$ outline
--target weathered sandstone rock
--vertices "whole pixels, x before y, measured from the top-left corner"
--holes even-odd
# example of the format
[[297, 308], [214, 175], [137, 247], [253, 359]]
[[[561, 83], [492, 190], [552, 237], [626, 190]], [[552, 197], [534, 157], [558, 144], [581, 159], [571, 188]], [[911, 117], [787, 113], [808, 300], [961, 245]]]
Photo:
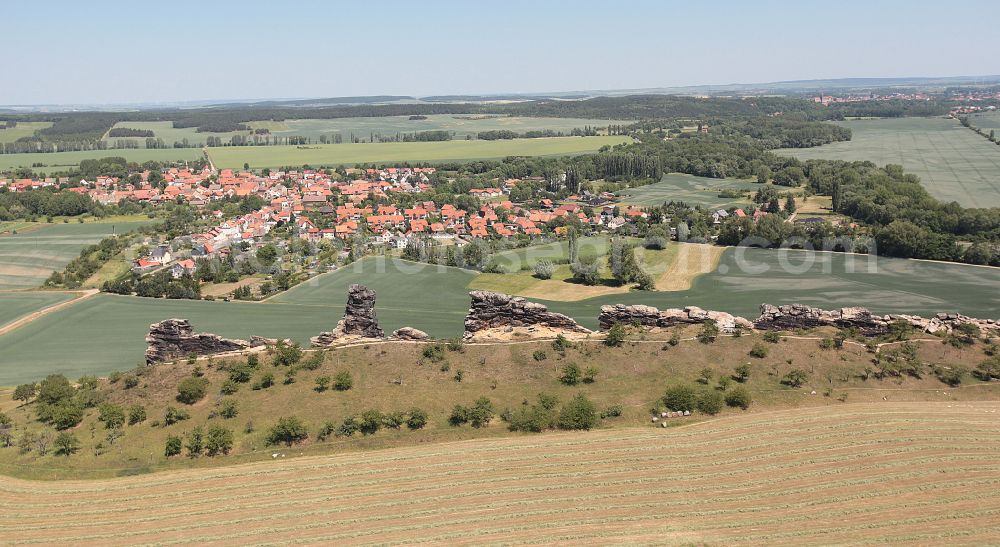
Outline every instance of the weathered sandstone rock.
[[429, 335], [423, 331], [410, 327], [403, 327], [392, 332], [391, 338], [396, 340], [413, 341], [429, 340]]
[[705, 310], [691, 305], [680, 310], [675, 308], [660, 310], [655, 307], [644, 305], [627, 305], [619, 304], [602, 306], [599, 317], [599, 322], [601, 330], [609, 330], [614, 324], [637, 325], [649, 328], [667, 328], [684, 324], [699, 324], [709, 320], [714, 321], [721, 331], [730, 333], [739, 330], [748, 330], [753, 328], [753, 324], [747, 319], [724, 312]]
[[375, 310], [375, 303], [376, 295], [375, 291], [363, 285], [353, 283], [348, 290], [348, 297], [344, 315], [333, 331], [321, 333], [317, 336], [311, 338], [312, 346], [323, 347], [328, 346], [344, 337], [377, 339], [384, 337], [384, 332], [379, 326]]
[[477, 290], [469, 293], [472, 300], [471, 306], [465, 320], [465, 337], [469, 338], [480, 332], [492, 329], [527, 327], [538, 327], [576, 333], [587, 333], [591, 332], [566, 315], [548, 311], [545, 305], [529, 301], [523, 298], [495, 292]]
[[[159, 363], [195, 355], [200, 356], [244, 350], [251, 347], [251, 343], [244, 340], [223, 338], [214, 334], [206, 333], [194, 333], [191, 325], [187, 320], [174, 318], [151, 324], [146, 340], [148, 347], [145, 354], [147, 364]], [[262, 345], [255, 340], [256, 345]]]

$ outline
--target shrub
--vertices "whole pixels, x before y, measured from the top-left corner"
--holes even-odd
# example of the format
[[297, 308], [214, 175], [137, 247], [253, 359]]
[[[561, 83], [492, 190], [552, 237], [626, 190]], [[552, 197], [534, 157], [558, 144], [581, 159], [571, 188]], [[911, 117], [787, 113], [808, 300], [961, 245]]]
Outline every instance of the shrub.
[[471, 425], [475, 428], [485, 427], [491, 422], [495, 415], [495, 409], [490, 399], [484, 397], [480, 397], [469, 410], [468, 418]]
[[577, 385], [580, 381], [582, 372], [580, 366], [572, 362], [563, 366], [561, 372], [559, 379], [562, 384], [570, 386]]
[[257, 390], [266, 389], [274, 385], [274, 375], [271, 371], [266, 373], [262, 374], [260, 378], [252, 385], [252, 390]]
[[611, 417], [620, 417], [623, 413], [623, 409], [622, 405], [613, 405], [601, 412], [600, 417], [604, 419]]
[[327, 420], [323, 424], [317, 434], [317, 441], [324, 441], [337, 432], [337, 427], [332, 421]]
[[226, 380], [220, 388], [220, 393], [224, 395], [231, 395], [237, 393], [239, 390], [239, 384], [232, 380]]
[[384, 414], [382, 423], [385, 427], [398, 430], [406, 421], [406, 416], [403, 412], [396, 411]]
[[555, 340], [553, 340], [552, 345], [553, 350], [558, 352], [563, 355], [567, 349], [572, 347], [572, 343], [562, 334], [558, 334]]
[[582, 382], [588, 384], [594, 383], [596, 381], [596, 377], [599, 373], [599, 369], [595, 367], [588, 367], [584, 372], [582, 378]]
[[781, 383], [790, 387], [796, 388], [801, 386], [808, 379], [808, 373], [801, 369], [793, 369], [783, 376], [781, 380]]
[[448, 351], [455, 352], [464, 352], [464, 343], [462, 339], [457, 337], [447, 340], [446, 345]]
[[738, 382], [745, 383], [749, 379], [751, 372], [751, 367], [749, 363], [736, 366], [734, 370], [735, 373], [733, 378]]
[[600, 281], [600, 266], [596, 257], [581, 257], [574, 263], [570, 267], [572, 273], [575, 279], [586, 285], [597, 285]]
[[186, 449], [187, 447], [189, 457], [195, 457], [201, 454], [204, 448], [204, 432], [202, 426], [197, 426], [188, 433], [186, 443]]
[[439, 344], [425, 345], [422, 351], [422, 357], [432, 362], [441, 362], [444, 358], [444, 348]]
[[834, 348], [834, 343], [833, 339], [829, 338], [824, 338], [819, 341], [819, 345], [820, 349], [828, 350]]
[[349, 371], [340, 371], [334, 376], [333, 385], [334, 389], [338, 391], [347, 391], [353, 387], [353, 378]]
[[139, 384], [139, 378], [133, 375], [129, 375], [124, 378], [123, 384], [125, 389], [131, 389], [137, 387]]
[[700, 374], [697, 380], [700, 383], [704, 385], [708, 385], [712, 380], [714, 376], [714, 371], [710, 368], [703, 368], [700, 372]]
[[229, 381], [237, 383], [246, 383], [250, 381], [252, 377], [256, 367], [252, 367], [245, 363], [238, 363], [228, 367], [229, 377]]
[[178, 394], [176, 397], [177, 401], [186, 404], [193, 404], [205, 397], [209, 383], [207, 379], [199, 377], [188, 377], [181, 381], [177, 386]]
[[535, 361], [544, 361], [547, 357], [545, 352], [541, 350], [537, 350], [533, 352], [532, 356]]
[[303, 355], [303, 352], [297, 344], [288, 344], [282, 341], [279, 341], [274, 350], [274, 364], [277, 366], [290, 366], [299, 362]]
[[406, 424], [409, 429], [414, 430], [422, 429], [426, 425], [428, 418], [426, 412], [418, 408], [411, 408], [408, 413]]
[[731, 377], [725, 376], [720, 376], [717, 385], [717, 389], [722, 391], [726, 391], [729, 387], [732, 381]]
[[163, 419], [164, 424], [169, 426], [181, 421], [189, 419], [190, 415], [186, 410], [168, 406], [165, 411], [164, 420]]
[[204, 444], [205, 453], [209, 456], [214, 456], [220, 454], [228, 454], [231, 450], [233, 446], [233, 434], [231, 430], [219, 425], [210, 426], [205, 435]]
[[751, 396], [748, 390], [742, 387], [737, 387], [726, 394], [725, 399], [725, 405], [732, 407], [738, 407], [744, 410], [748, 409], [751, 403]]
[[973, 375], [979, 380], [988, 382], [994, 379], [1000, 379], [1000, 356], [995, 356], [981, 362], [973, 371]]
[[316, 378], [315, 383], [316, 385], [314, 389], [318, 392], [323, 392], [329, 389], [332, 379], [328, 376], [323, 376]]
[[704, 390], [698, 395], [696, 407], [698, 411], [711, 415], [714, 415], [721, 411], [723, 407], [724, 401], [723, 395], [717, 391], [713, 390]]
[[370, 435], [375, 433], [382, 427], [384, 420], [384, 415], [378, 410], [373, 409], [363, 411], [358, 422], [358, 430], [364, 435]]
[[781, 336], [779, 332], [775, 331], [768, 331], [763, 334], [762, 339], [767, 342], [772, 343], [777, 343], [781, 341]]
[[540, 432], [554, 426], [556, 417], [552, 409], [547, 408], [539, 404], [528, 407], [523, 407], [517, 411], [510, 414], [507, 419], [508, 423], [508, 427], [509, 431]]
[[36, 395], [37, 391], [37, 385], [33, 383], [28, 384], [22, 384], [17, 386], [13, 394], [13, 399], [26, 403]]
[[670, 410], [675, 411], [688, 411], [695, 410], [698, 398], [695, 389], [689, 386], [680, 384], [668, 388], [663, 398], [664, 405]]
[[147, 418], [147, 414], [145, 408], [139, 404], [133, 404], [128, 409], [128, 425], [135, 425], [144, 422]]
[[614, 324], [609, 330], [604, 341], [605, 345], [612, 347], [619, 347], [623, 345], [626, 340], [627, 334], [625, 327], [620, 324]]
[[164, 455], [167, 457], [175, 456], [181, 453], [182, 447], [182, 439], [178, 436], [172, 435], [167, 437], [165, 445]]
[[968, 370], [964, 369], [964, 368], [953, 365], [949, 367], [935, 367], [934, 372], [935, 376], [942, 382], [952, 387], [955, 387], [961, 384], [963, 378]]
[[121, 428], [126, 422], [126, 415], [124, 410], [121, 406], [109, 403], [104, 403], [99, 406], [99, 415], [98, 419], [103, 423], [107, 429], [114, 429]]
[[699, 342], [707, 344], [715, 341], [718, 336], [719, 332], [718, 326], [716, 324], [714, 320], [706, 320], [703, 324], [702, 328], [697, 335]]
[[350, 416], [346, 418], [338, 428], [335, 434], [338, 437], [350, 437], [359, 430], [358, 420], [355, 416]]
[[462, 405], [455, 404], [449, 418], [449, 424], [453, 426], [459, 426], [469, 422], [470, 409]]
[[546, 280], [551, 279], [555, 271], [555, 267], [550, 261], [540, 260], [534, 265], [534, 275], [539, 279]]
[[749, 352], [749, 356], [757, 358], [763, 358], [767, 357], [768, 353], [768, 349], [763, 344], [759, 343], [754, 343], [753, 346]]
[[229, 398], [224, 398], [219, 403], [219, 415], [226, 419], [231, 419], [236, 417], [239, 413], [237, 399]]
[[558, 418], [557, 424], [560, 429], [573, 430], [588, 430], [596, 426], [599, 420], [596, 408], [593, 403], [582, 394], [578, 394], [570, 401], [563, 405]]
[[279, 418], [278, 422], [267, 431], [266, 441], [268, 445], [275, 445], [284, 443], [289, 446], [302, 441], [309, 437], [305, 426], [299, 418], [293, 416]]
[[68, 456], [78, 451], [80, 447], [80, 443], [76, 436], [68, 432], [64, 431], [58, 434], [54, 442], [55, 450], [55, 454]]
[[462, 370], [458, 370], [454, 376], [453, 378], [455, 382], [460, 382], [463, 380], [464, 376], [464, 371]]
[[317, 351], [312, 353], [302, 361], [299, 365], [302, 369], [309, 370], [318, 370], [323, 364], [324, 355], [322, 351]]

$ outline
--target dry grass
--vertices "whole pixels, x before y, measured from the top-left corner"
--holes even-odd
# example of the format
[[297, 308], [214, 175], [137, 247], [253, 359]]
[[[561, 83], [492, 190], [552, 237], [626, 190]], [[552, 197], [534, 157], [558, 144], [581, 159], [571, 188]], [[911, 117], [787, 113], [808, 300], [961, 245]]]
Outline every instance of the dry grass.
[[45, 483], [9, 479], [0, 483], [0, 523], [5, 542], [96, 545], [198, 543], [241, 545], [253, 543], [408, 544], [423, 542], [468, 544], [550, 542], [577, 544], [637, 543], [680, 544], [702, 543], [807, 544], [854, 543], [983, 544], [993, 542], [1000, 531], [1000, 499], [995, 465], [1000, 443], [999, 403], [864, 404], [744, 414], [673, 429], [639, 428], [464, 441], [332, 456], [283, 459], [210, 470], [192, 470], [110, 480]]
[[725, 248], [711, 245], [699, 244], [681, 244], [676, 256], [666, 271], [657, 279], [656, 288], [662, 291], [682, 291], [690, 289], [695, 279], [701, 275], [714, 271], [718, 265]]

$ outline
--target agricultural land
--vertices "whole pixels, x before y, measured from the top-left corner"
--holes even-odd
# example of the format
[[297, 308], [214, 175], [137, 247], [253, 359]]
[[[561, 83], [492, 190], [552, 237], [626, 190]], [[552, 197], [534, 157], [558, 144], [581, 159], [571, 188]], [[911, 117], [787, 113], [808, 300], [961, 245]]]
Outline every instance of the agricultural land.
[[943, 201], [956, 201], [965, 207], [996, 207], [1000, 205], [1000, 147], [967, 129], [954, 119], [936, 118], [902, 118], [896, 119], [850, 120], [839, 124], [852, 130], [852, 140], [813, 148], [785, 149], [777, 152], [801, 159], [864, 160], [872, 161], [879, 165], [896, 164], [917, 175], [930, 194]]

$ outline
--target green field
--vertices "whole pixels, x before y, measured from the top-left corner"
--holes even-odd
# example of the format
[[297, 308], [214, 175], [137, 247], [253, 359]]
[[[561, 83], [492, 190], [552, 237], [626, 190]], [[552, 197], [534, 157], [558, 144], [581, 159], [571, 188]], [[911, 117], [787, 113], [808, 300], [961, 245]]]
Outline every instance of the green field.
[[868, 160], [880, 165], [901, 164], [906, 170], [919, 176], [923, 184], [932, 195], [944, 201], [956, 201], [966, 207], [1000, 207], [1000, 147], [960, 125], [957, 121], [941, 118], [901, 118], [895, 119], [854, 120], [839, 123], [853, 131], [852, 140], [806, 149], [783, 149], [775, 152], [796, 157], [800, 159]]
[[61, 271], [72, 259], [76, 258], [85, 246], [96, 243], [111, 233], [123, 233], [153, 222], [149, 219], [139, 220], [128, 216], [126, 220], [79, 223], [74, 222], [68, 223], [43, 224], [36, 229], [25, 230], [18, 234], [0, 236], [0, 289], [13, 289], [37, 287], [43, 283], [53, 271]]
[[[348, 284], [363, 283], [378, 291], [376, 308], [381, 325], [387, 333], [402, 326], [414, 326], [436, 337], [460, 336], [468, 306], [468, 285], [476, 274], [463, 270], [369, 257], [347, 268], [318, 277], [264, 303], [153, 300], [103, 294], [46, 316], [0, 338], [0, 385], [9, 385], [59, 371], [72, 376], [129, 368], [142, 359], [148, 324], [172, 317], [188, 318], [196, 329], [244, 339], [254, 334], [272, 337], [290, 337], [302, 343], [321, 331], [330, 330], [342, 316]], [[879, 313], [931, 313], [950, 310], [984, 318], [995, 317], [1000, 306], [1000, 269], [895, 259], [875, 259], [876, 273], [868, 272], [866, 257], [856, 257], [856, 273], [847, 273], [848, 255], [750, 249], [728, 249], [716, 271], [697, 278], [688, 291], [611, 294], [574, 302], [543, 301], [553, 310], [573, 316], [587, 327], [595, 328], [600, 305], [618, 303], [655, 305], [661, 308], [694, 305], [756, 318], [761, 302], [780, 303], [796, 302], [829, 308], [861, 304]], [[798, 268], [808, 258], [814, 262], [802, 274], [782, 273], [781, 261]], [[759, 274], [743, 272], [740, 264], [766, 270]]]
[[410, 133], [437, 130], [446, 130], [454, 132], [456, 138], [463, 139], [468, 135], [475, 137], [478, 132], [493, 130], [509, 130], [521, 133], [531, 130], [551, 130], [568, 134], [573, 129], [587, 126], [605, 128], [610, 124], [617, 124], [622, 122], [607, 120], [567, 118], [522, 117], [492, 117], [478, 118], [472, 115], [428, 115], [426, 120], [410, 120], [408, 116], [365, 117], [353, 118], [287, 120], [283, 122], [249, 122], [252, 128], [268, 128], [274, 136], [304, 136], [317, 141], [321, 135], [342, 135], [345, 142], [349, 142], [352, 135], [367, 141], [372, 135], [394, 136], [398, 133]]
[[258, 146], [210, 148], [209, 153], [218, 168], [242, 168], [245, 163], [255, 168], [310, 165], [321, 166], [352, 165], [362, 163], [445, 162], [503, 158], [509, 156], [550, 156], [569, 155], [596, 152], [601, 146], [618, 144], [628, 141], [625, 137], [612, 136], [608, 137], [569, 137], [492, 141], [464, 140], [436, 142], [378, 143], [294, 146]]
[[672, 173], [663, 176], [661, 181], [653, 184], [625, 190], [619, 193], [622, 197], [622, 203], [643, 206], [658, 206], [670, 201], [682, 201], [690, 205], [700, 205], [707, 208], [727, 208], [749, 204], [750, 200], [743, 198], [728, 198], [718, 197], [721, 190], [735, 190], [750, 193], [755, 192], [760, 186], [751, 180], [719, 179]]
[[52, 292], [32, 291], [30, 292], [0, 292], [0, 328], [38, 310], [56, 304], [70, 300], [77, 294], [66, 292]]
[[980, 128], [987, 132], [991, 129], [1000, 130], [1000, 112], [995, 111], [989, 113], [971, 114], [969, 118], [972, 126]]
[[[78, 166], [81, 160], [88, 159], [95, 159], [113, 156], [125, 158], [129, 161], [136, 162], [154, 161], [165, 162], [193, 160], [204, 157], [201, 150], [194, 148], [181, 148], [179, 149], [122, 149], [44, 153], [0, 154], [0, 172], [21, 168], [29, 168], [36, 172], [45, 174], [54, 172], [67, 171]], [[41, 163], [42, 167], [31, 167], [37, 163]]]
[[37, 130], [43, 129], [52, 126], [52, 122], [18, 122], [17, 126], [13, 128], [0, 129], [0, 144], [5, 143], [11, 143], [20, 138], [33, 136]]
[[[172, 146], [174, 142], [183, 142], [184, 139], [188, 139], [190, 146], [203, 147], [207, 137], [212, 136], [221, 137], [226, 143], [234, 135], [248, 135], [250, 131], [241, 131], [221, 133], [211, 132], [198, 132], [196, 127], [180, 128], [173, 128], [173, 122], [168, 121], [158, 122], [146, 122], [130, 121], [116, 123], [114, 128], [124, 128], [150, 130], [154, 132], [154, 138], [162, 138], [166, 146]], [[145, 138], [110, 137], [106, 134], [103, 140], [113, 147], [118, 140], [129, 140], [134, 142], [141, 148], [145, 147]]]

